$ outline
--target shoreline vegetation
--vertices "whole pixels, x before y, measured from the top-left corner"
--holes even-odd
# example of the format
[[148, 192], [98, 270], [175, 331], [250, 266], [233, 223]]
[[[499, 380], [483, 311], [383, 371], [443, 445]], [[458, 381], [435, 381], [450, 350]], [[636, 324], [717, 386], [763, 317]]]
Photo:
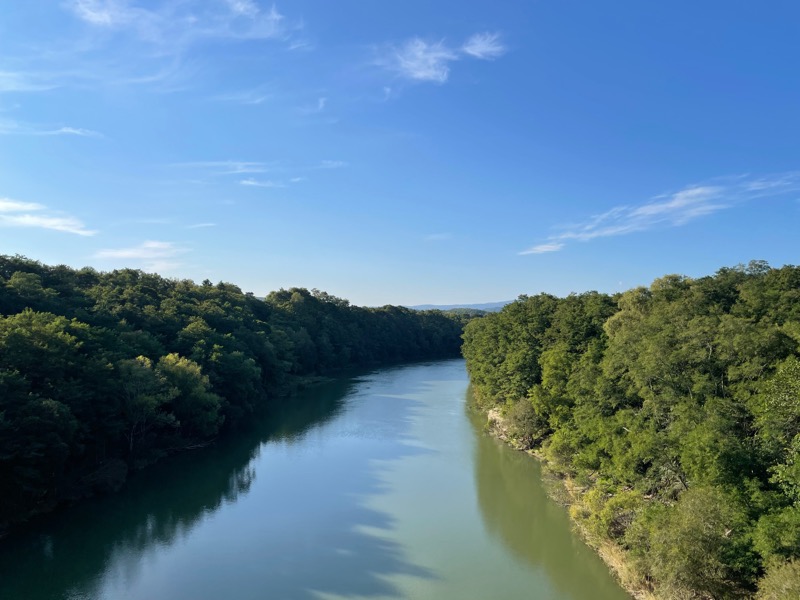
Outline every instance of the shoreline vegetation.
[[110, 272], [46, 265], [18, 256], [0, 256], [0, 533], [14, 523], [92, 495], [113, 492], [123, 486], [129, 474], [173, 453], [206, 446], [219, 436], [230, 435], [278, 403], [293, 402], [295, 391], [344, 370], [421, 360], [459, 356], [463, 325], [472, 315], [415, 310], [394, 306], [363, 308], [318, 290], [295, 288], [273, 292], [262, 300], [232, 284], [170, 279], [129, 268]]
[[569, 477], [551, 471], [543, 454], [539, 451], [526, 447], [518, 441], [510, 427], [508, 421], [497, 407], [486, 410], [476, 407], [486, 418], [485, 430], [490, 434], [516, 450], [527, 454], [542, 465], [543, 484], [550, 498], [567, 509], [574, 527], [586, 544], [594, 550], [612, 572], [619, 583], [635, 600], [659, 600], [649, 589], [644, 588], [632, 573], [623, 551], [616, 545], [607, 540], [599, 539], [591, 533], [581, 522], [579, 515], [587, 509], [581, 499], [586, 490]]
[[544, 294], [522, 297], [499, 312], [472, 321], [465, 327], [463, 351], [474, 392], [473, 401], [497, 436], [540, 459], [562, 488], [558, 500], [567, 505], [577, 529], [615, 573], [623, 587], [638, 600], [800, 599], [800, 321], [800, 267], [773, 268], [759, 260], [696, 279], [673, 275], [614, 296], [592, 292], [560, 298]]

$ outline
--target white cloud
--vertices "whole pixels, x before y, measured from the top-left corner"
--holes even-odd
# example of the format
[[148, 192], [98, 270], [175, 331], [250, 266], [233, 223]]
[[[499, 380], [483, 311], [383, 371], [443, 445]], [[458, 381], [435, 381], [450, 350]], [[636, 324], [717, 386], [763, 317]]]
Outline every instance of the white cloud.
[[220, 176], [240, 175], [244, 176], [270, 173], [282, 179], [261, 180], [254, 177], [245, 177], [238, 180], [239, 185], [259, 187], [287, 187], [288, 183], [296, 183], [306, 180], [306, 173], [317, 170], [329, 170], [345, 168], [349, 166], [347, 162], [340, 160], [325, 159], [313, 165], [300, 165], [278, 160], [269, 162], [261, 161], [246, 161], [234, 160], [212, 161], [193, 161], [174, 163], [167, 166], [174, 168], [204, 171], [211, 176]]
[[196, 223], [198, 224], [194, 224], [186, 226], [187, 229], [192, 229], [207, 228], [214, 227], [218, 224], [214, 223]]
[[172, 242], [147, 240], [137, 246], [127, 248], [109, 249], [99, 250], [93, 257], [101, 259], [118, 259], [127, 262], [131, 261], [140, 264], [146, 269], [151, 271], [162, 272], [173, 270], [180, 267], [182, 263], [173, 259], [188, 252], [187, 248], [182, 247]]
[[800, 175], [796, 172], [791, 172], [786, 174], [762, 177], [745, 184], [745, 186], [749, 192], [756, 196], [765, 195], [771, 195], [777, 192], [786, 191], [795, 191], [797, 188], [797, 180]]
[[414, 80], [441, 83], [447, 81], [450, 70], [450, 63], [458, 59], [458, 54], [446, 46], [443, 41], [429, 43], [419, 38], [413, 38], [398, 48], [394, 49], [389, 65], [394, 70], [404, 77]]
[[500, 41], [500, 35], [497, 33], [487, 33], [477, 33], [470, 37], [461, 48], [462, 52], [479, 59], [486, 60], [491, 60], [499, 57], [506, 53], [506, 48]]
[[39, 228], [71, 233], [83, 236], [92, 236], [98, 232], [86, 228], [84, 224], [76, 218], [48, 211], [46, 206], [37, 203], [23, 202], [0, 197], [0, 227], [16, 227]]
[[680, 221], [690, 218], [694, 215], [695, 211], [700, 210], [702, 214], [706, 214], [709, 209], [715, 210], [718, 206], [708, 203], [721, 195], [726, 190], [719, 186], [692, 186], [668, 196], [664, 201], [652, 202], [631, 210], [629, 216], [634, 219], [640, 218], [649, 219], [663, 217], [673, 217]]
[[537, 254], [560, 251], [564, 246], [564, 244], [559, 242], [551, 242], [549, 243], [539, 244], [519, 253], [520, 255]]
[[283, 188], [287, 186], [279, 182], [268, 180], [258, 180], [251, 178], [239, 180], [240, 185], [253, 187], [270, 188]]
[[199, 6], [197, 2], [162, 2], [151, 8], [146, 8], [138, 3], [126, 0], [73, 0], [66, 5], [77, 17], [91, 26], [131, 33], [141, 41], [159, 46], [164, 51], [179, 52], [190, 44], [205, 39], [286, 39], [291, 31], [299, 26], [288, 27], [283, 16], [274, 5], [267, 11], [260, 10], [257, 4], [250, 0], [229, 0], [206, 3]]
[[84, 128], [64, 127], [58, 128], [60, 129], [39, 132], [38, 135], [71, 135], [83, 137], [104, 137], [98, 132]]
[[645, 231], [658, 227], [672, 227], [681, 226], [697, 219], [729, 208], [737, 204], [758, 198], [800, 192], [800, 172], [792, 172], [750, 180], [744, 177], [722, 179], [702, 185], [691, 185], [671, 194], [661, 195], [639, 205], [621, 205], [589, 218], [584, 222], [563, 227], [563, 232], [548, 237], [546, 241], [518, 254], [524, 255], [559, 251], [570, 241], [588, 242], [600, 238], [612, 237]]
[[37, 211], [42, 210], [46, 207], [40, 204], [27, 202], [21, 202], [5, 198], [0, 198], [0, 213], [22, 212], [29, 211]]
[[305, 39], [296, 39], [289, 43], [288, 49], [292, 51], [309, 51], [314, 50], [315, 46], [309, 41]]
[[74, 0], [67, 6], [80, 18], [88, 23], [98, 26], [112, 27], [124, 24], [133, 20], [136, 15], [135, 9], [131, 8], [125, 0]]
[[[76, 21], [84, 26], [78, 38], [53, 37], [49, 45], [37, 44], [36, 52], [4, 57], [3, 63], [21, 65], [13, 70], [0, 66], [0, 93], [40, 92], [63, 87], [90, 89], [124, 86], [147, 87], [156, 92], [169, 93], [199, 86], [199, 81], [206, 72], [204, 62], [215, 58], [199, 53], [190, 54], [196, 47], [211, 42], [272, 41], [283, 46], [295, 44], [304, 24], [300, 20], [285, 18], [275, 6], [264, 5], [254, 0], [59, 0], [58, 4]], [[265, 94], [240, 99], [243, 104], [259, 104], [268, 98]], [[75, 28], [66, 26], [67, 33]]]
[[260, 11], [260, 10], [256, 3], [251, 0], [224, 0], [234, 14], [254, 18]]
[[14, 135], [53, 136], [68, 135], [84, 137], [103, 137], [101, 133], [91, 130], [83, 128], [67, 127], [67, 126], [54, 129], [44, 129], [39, 126], [35, 126], [13, 120], [5, 119], [0, 119], [0, 135]]
[[[412, 38], [401, 45], [392, 47], [378, 60], [377, 64], [394, 72], [404, 78], [416, 81], [431, 82], [442, 84], [448, 80], [452, 63], [463, 58], [471, 58], [490, 60], [500, 57], [506, 52], [506, 48], [500, 41], [500, 33], [475, 33], [459, 48], [452, 48], [442, 40], [434, 42], [426, 41], [418, 37]], [[388, 98], [391, 91], [385, 88], [385, 97]]]
[[96, 234], [96, 231], [86, 229], [82, 222], [75, 218], [71, 217], [64, 217], [33, 214], [22, 214], [20, 215], [0, 215], [0, 226], [41, 228], [71, 233], [83, 236], [92, 236]]

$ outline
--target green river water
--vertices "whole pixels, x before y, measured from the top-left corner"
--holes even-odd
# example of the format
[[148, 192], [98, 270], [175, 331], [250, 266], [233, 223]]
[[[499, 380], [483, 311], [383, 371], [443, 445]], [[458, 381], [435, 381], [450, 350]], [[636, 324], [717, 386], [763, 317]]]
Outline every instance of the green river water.
[[571, 531], [566, 511], [545, 496], [538, 462], [482, 433], [482, 418], [467, 409], [468, 382], [463, 361], [454, 360], [385, 369], [315, 387], [298, 396], [265, 424], [207, 449], [178, 455], [135, 475], [119, 494], [93, 499], [38, 520], [0, 540], [0, 600], [213, 600], [383, 598], [435, 599], [622, 600], [629, 598], [614, 581], [601, 561]]

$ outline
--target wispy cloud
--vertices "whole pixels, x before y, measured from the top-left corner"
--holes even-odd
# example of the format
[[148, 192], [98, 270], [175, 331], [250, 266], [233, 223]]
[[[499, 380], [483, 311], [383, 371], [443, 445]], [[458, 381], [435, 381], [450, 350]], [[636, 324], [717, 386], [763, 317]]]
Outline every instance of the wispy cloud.
[[93, 257], [101, 259], [113, 259], [123, 261], [127, 265], [133, 264], [142, 266], [147, 270], [159, 272], [171, 271], [183, 265], [176, 258], [188, 252], [188, 249], [173, 242], [148, 240], [135, 247], [99, 250]]
[[[156, 92], [167, 93], [198, 87], [207, 63], [215, 60], [212, 55], [192, 51], [205, 44], [223, 42], [272, 41], [278, 48], [294, 45], [303, 28], [302, 21], [286, 17], [274, 6], [262, 6], [254, 0], [63, 0], [58, 3], [74, 21], [84, 26], [77, 36], [68, 34], [76, 29], [67, 26], [65, 37], [53, 37], [48, 44], [40, 42], [34, 52], [4, 57], [4, 64], [15, 64], [16, 69], [0, 66], [0, 93], [40, 92], [63, 87], [89, 89], [123, 86], [147, 87]], [[241, 98], [241, 103], [256, 104], [265, 101], [266, 95]]]
[[754, 179], [748, 176], [718, 179], [705, 184], [692, 185], [676, 192], [657, 196], [642, 204], [617, 206], [587, 219], [582, 223], [565, 226], [562, 232], [550, 236], [543, 242], [520, 252], [519, 255], [538, 254], [560, 251], [571, 241], [587, 242], [600, 238], [612, 237], [650, 230], [659, 227], [676, 227], [753, 199], [800, 192], [800, 172], [791, 172]]
[[53, 129], [49, 129], [38, 126], [31, 125], [17, 121], [6, 119], [0, 119], [0, 135], [11, 135], [58, 136], [66, 135], [67, 136], [90, 137], [100, 138], [104, 136], [100, 133], [89, 129], [64, 126]]
[[69, 135], [83, 137], [103, 137], [101, 133], [91, 130], [83, 128], [66, 127], [62, 127], [57, 129], [38, 132], [37, 135]]
[[253, 18], [259, 14], [260, 10], [257, 4], [251, 0], [224, 0], [234, 14]]
[[49, 210], [46, 206], [36, 203], [18, 201], [0, 197], [0, 227], [19, 227], [40, 228], [70, 233], [83, 236], [89, 236], [96, 235], [96, 231], [87, 229], [81, 221], [74, 217]]
[[67, 5], [78, 17], [90, 24], [105, 27], [113, 27], [129, 23], [139, 16], [147, 15], [148, 11], [134, 9], [124, 0], [74, 0]]
[[214, 227], [218, 224], [214, 223], [198, 223], [196, 224], [187, 225], [186, 228], [188, 229], [194, 229], [207, 228]]
[[15, 92], [46, 92], [60, 88], [92, 89], [102, 87], [116, 87], [129, 86], [146, 87], [157, 92], [167, 93], [186, 89], [194, 84], [201, 70], [198, 64], [167, 52], [141, 48], [131, 51], [127, 45], [121, 53], [109, 44], [97, 42], [97, 48], [90, 44], [90, 49], [61, 49], [36, 57], [17, 57], [17, 61], [28, 64], [28, 71], [0, 72], [0, 94]]
[[462, 52], [472, 57], [484, 60], [491, 60], [502, 56], [507, 50], [505, 46], [501, 43], [499, 33], [493, 33], [485, 32], [475, 34], [469, 38], [461, 48]]
[[262, 10], [257, 3], [249, 0], [227, 0], [207, 3], [189, 2], [162, 2], [147, 8], [140, 3], [126, 0], [72, 0], [66, 5], [76, 17], [93, 27], [130, 34], [141, 41], [158, 46], [161, 51], [180, 52], [188, 46], [204, 39], [282, 39], [289, 41], [290, 33], [301, 26], [288, 24], [286, 19], [274, 5], [268, 10]]
[[258, 179], [254, 177], [245, 177], [237, 180], [237, 184], [245, 186], [281, 188], [307, 179], [306, 174], [313, 171], [342, 169], [348, 167], [350, 163], [340, 160], [325, 159], [315, 164], [293, 164], [287, 161], [276, 160], [271, 162], [259, 161], [226, 160], [218, 161], [193, 161], [174, 163], [167, 165], [172, 168], [187, 169], [205, 172], [206, 175], [217, 177], [256, 175], [268, 173], [273, 175], [272, 179]]
[[244, 186], [266, 188], [283, 188], [288, 187], [282, 183], [269, 180], [258, 180], [251, 178], [239, 180], [239, 184]]
[[289, 44], [288, 49], [292, 51], [310, 51], [315, 49], [314, 45], [310, 40], [300, 38], [292, 40]]
[[44, 210], [44, 206], [38, 203], [22, 202], [13, 200], [6, 198], [0, 198], [0, 213], [12, 213], [28, 211], [35, 211]]
[[458, 54], [446, 46], [443, 41], [429, 43], [419, 38], [414, 38], [406, 42], [400, 47], [395, 49], [389, 61], [388, 66], [397, 71], [400, 75], [413, 80], [443, 83], [448, 79], [450, 70], [450, 63], [458, 59]]
[[398, 46], [392, 46], [377, 60], [377, 64], [407, 79], [424, 82], [445, 83], [449, 77], [452, 63], [465, 58], [475, 58], [485, 60], [497, 59], [507, 51], [501, 42], [499, 33], [477, 33], [472, 36], [460, 47], [455, 48], [448, 45], [444, 40], [434, 41], [427, 41], [417, 37], [411, 39]]
[[520, 255], [535, 254], [539, 254], [553, 252], [560, 250], [564, 247], [564, 243], [560, 242], [552, 242], [540, 244], [519, 253]]

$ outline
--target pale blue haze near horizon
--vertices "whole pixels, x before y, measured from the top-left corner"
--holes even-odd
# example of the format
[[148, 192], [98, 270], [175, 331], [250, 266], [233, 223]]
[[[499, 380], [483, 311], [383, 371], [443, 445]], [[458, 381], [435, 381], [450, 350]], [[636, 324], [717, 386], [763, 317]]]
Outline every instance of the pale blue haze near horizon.
[[779, 265], [797, 263], [797, 225], [800, 214], [800, 5], [795, 2], [563, 2], [299, 1], [269, 3], [250, 0], [44, 0], [7, 2], [0, 17], [0, 254], [20, 254], [48, 263], [102, 269], [136, 267], [170, 277], [232, 282], [258, 295], [293, 286], [319, 288], [362, 305], [491, 302], [525, 294], [623, 290], [672, 272], [697, 277], [756, 258]]

